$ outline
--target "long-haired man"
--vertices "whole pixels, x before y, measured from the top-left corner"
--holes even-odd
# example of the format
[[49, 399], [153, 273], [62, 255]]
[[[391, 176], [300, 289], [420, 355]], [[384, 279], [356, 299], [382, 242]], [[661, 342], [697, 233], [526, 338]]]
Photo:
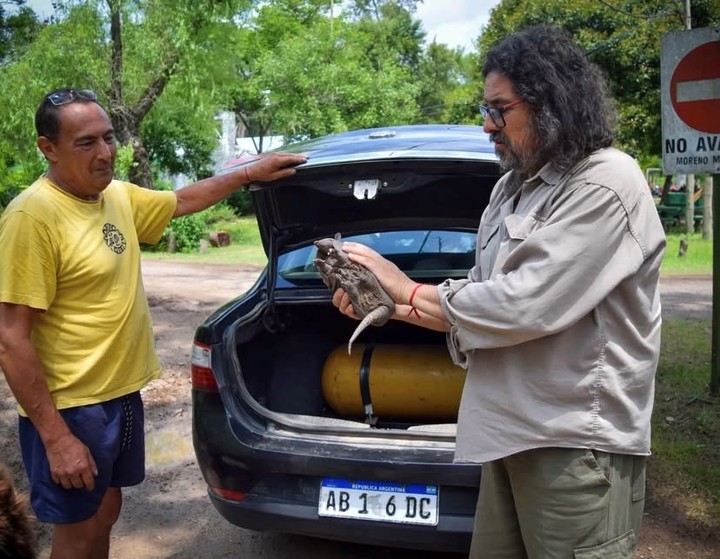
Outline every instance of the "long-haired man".
[[[645, 462], [650, 450], [650, 424], [661, 327], [659, 272], [666, 238], [644, 176], [634, 159], [613, 147], [615, 114], [601, 73], [562, 29], [538, 25], [506, 37], [487, 53], [483, 69], [485, 88], [481, 113], [505, 174], [498, 182], [480, 221], [476, 262], [465, 281], [447, 280], [438, 286], [417, 284], [368, 247], [354, 243], [343, 244], [352, 259], [373, 271], [397, 304], [395, 318], [445, 332], [452, 359], [468, 369], [458, 417], [456, 462], [483, 464], [470, 559], [633, 558], [644, 504]], [[347, 295], [339, 289], [332, 300], [343, 313], [355, 316]]]

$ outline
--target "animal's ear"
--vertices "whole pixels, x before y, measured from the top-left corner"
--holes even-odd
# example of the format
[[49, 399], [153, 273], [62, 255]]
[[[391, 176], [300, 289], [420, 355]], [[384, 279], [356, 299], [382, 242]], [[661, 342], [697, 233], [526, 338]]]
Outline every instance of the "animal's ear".
[[334, 237], [334, 239], [338, 241], [341, 240], [341, 233], [339, 232], [337, 232]]

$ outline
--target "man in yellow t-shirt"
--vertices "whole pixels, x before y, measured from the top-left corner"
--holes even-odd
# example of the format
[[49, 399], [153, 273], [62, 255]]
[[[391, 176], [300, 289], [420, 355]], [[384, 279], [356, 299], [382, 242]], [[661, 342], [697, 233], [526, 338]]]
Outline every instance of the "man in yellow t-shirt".
[[91, 90], [63, 89], [45, 95], [36, 113], [37, 144], [48, 162], [49, 171], [11, 202], [0, 219], [0, 366], [19, 405], [21, 449], [31, 486], [31, 500], [38, 519], [53, 524], [52, 559], [108, 557], [110, 532], [120, 512], [123, 487], [139, 483], [144, 477], [143, 410], [139, 390], [160, 373], [147, 301], [141, 280], [139, 243], [157, 243], [171, 218], [203, 210], [250, 182], [266, 182], [290, 175], [306, 160], [303, 156], [278, 153], [263, 157], [236, 172], [199, 181], [174, 192], [152, 191], [112, 179], [117, 145], [112, 124]]

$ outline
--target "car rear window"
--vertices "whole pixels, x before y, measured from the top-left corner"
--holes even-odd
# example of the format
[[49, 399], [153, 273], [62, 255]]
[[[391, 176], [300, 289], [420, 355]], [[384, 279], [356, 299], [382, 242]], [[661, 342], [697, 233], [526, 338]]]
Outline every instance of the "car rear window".
[[[365, 244], [395, 263], [398, 267], [411, 277], [436, 278], [465, 277], [475, 261], [476, 231], [409, 230], [361, 234], [343, 237], [343, 241], [351, 241]], [[278, 260], [278, 288], [321, 283], [320, 276], [313, 263], [317, 250], [313, 244], [281, 255]]]

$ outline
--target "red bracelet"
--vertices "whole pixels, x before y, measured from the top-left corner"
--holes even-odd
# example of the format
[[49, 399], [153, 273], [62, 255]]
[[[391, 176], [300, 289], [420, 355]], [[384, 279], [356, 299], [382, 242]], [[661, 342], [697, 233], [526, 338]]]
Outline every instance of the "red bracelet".
[[413, 307], [413, 301], [416, 294], [420, 287], [421, 287], [426, 284], [418, 283], [413, 289], [409, 298], [408, 304]]
[[425, 284], [418, 283], [413, 289], [409, 298], [409, 302], [408, 303], [411, 308], [409, 312], [408, 311], [408, 316], [414, 313], [419, 320], [421, 318], [419, 313], [417, 309], [413, 305], [413, 301], [416, 294], [420, 287], [421, 287]]

